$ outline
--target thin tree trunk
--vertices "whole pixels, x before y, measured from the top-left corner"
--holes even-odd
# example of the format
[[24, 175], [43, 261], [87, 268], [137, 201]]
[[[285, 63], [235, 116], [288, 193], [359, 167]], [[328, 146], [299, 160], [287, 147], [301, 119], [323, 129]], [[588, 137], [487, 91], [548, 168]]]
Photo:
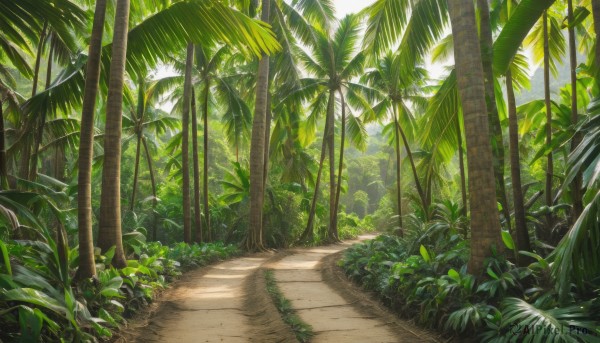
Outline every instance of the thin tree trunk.
[[466, 175], [464, 161], [464, 154], [463, 141], [462, 137], [460, 123], [457, 115], [455, 122], [457, 133], [458, 154], [459, 158], [459, 169], [461, 184], [461, 194], [462, 206], [461, 213], [463, 216], [467, 216], [468, 208], [467, 192], [466, 179]]
[[[266, 157], [264, 155], [265, 147], [266, 117], [268, 97], [269, 73], [269, 56], [263, 53], [259, 63], [256, 91], [256, 96], [254, 116], [252, 130], [250, 154], [250, 215], [249, 230], [246, 241], [246, 247], [249, 251], [264, 250], [262, 220], [264, 197], [264, 161]], [[263, 0], [261, 19], [268, 24], [269, 21], [270, 9], [270, 1]]]
[[209, 146], [209, 137], [208, 106], [210, 85], [208, 79], [204, 90], [203, 103], [203, 174], [203, 195], [204, 207], [205, 225], [204, 229], [208, 243], [212, 241], [212, 234], [210, 218], [208, 176]]
[[134, 130], [137, 137], [136, 146], [136, 155], [134, 169], [134, 176], [132, 190], [132, 194], [130, 206], [130, 211], [134, 210], [137, 187], [140, 163], [141, 153], [141, 142], [143, 135], [143, 127], [145, 108], [145, 80], [142, 78], [140, 78], [138, 89], [138, 100], [135, 118], [135, 126]]
[[[546, 114], [546, 146], [551, 146], [552, 138], [552, 114], [550, 92], [550, 73], [549, 75], [550, 67], [549, 61], [550, 55], [549, 56], [548, 27], [548, 20], [547, 11], [544, 11], [543, 18], [542, 17], [543, 23], [544, 53], [544, 94]], [[553, 179], [553, 156], [552, 151], [547, 154], [546, 182], [545, 183], [545, 193], [546, 205], [550, 208], [553, 204]], [[546, 216], [547, 222], [547, 227], [551, 229], [553, 218], [552, 213], [548, 212]]]
[[335, 223], [335, 192], [336, 188], [335, 169], [335, 140], [334, 142], [335, 134], [335, 92], [331, 89], [329, 101], [333, 103], [332, 109], [327, 115], [327, 119], [330, 123], [329, 127], [329, 131], [327, 135], [329, 158], [328, 156], [329, 164], [329, 212], [328, 239], [335, 241], [332, 237], [334, 233], [337, 238], [337, 223]]
[[473, 3], [459, 0], [448, 0], [448, 5], [455, 44], [454, 48], [459, 92], [463, 108], [467, 146], [471, 216], [471, 254], [468, 266], [469, 272], [478, 275], [482, 274], [485, 259], [492, 255], [493, 246], [502, 251], [501, 229], [497, 214], [494, 168], [492, 150], [489, 143], [490, 137], [488, 119], [486, 108], [484, 78]]
[[182, 162], [183, 182], [182, 186], [183, 200], [184, 239], [186, 243], [192, 243], [191, 230], [191, 212], [190, 189], [189, 156], [189, 125], [190, 109], [192, 89], [192, 68], [194, 61], [194, 47], [192, 43], [188, 43], [187, 52], [183, 100], [182, 123]]
[[494, 171], [496, 186], [496, 196], [498, 201], [502, 206], [502, 211], [506, 221], [509, 231], [511, 231], [510, 212], [508, 205], [506, 189], [504, 179], [504, 167], [505, 155], [501, 124], [500, 123], [495, 96], [494, 83], [495, 77], [494, 77], [492, 64], [493, 60], [493, 41], [491, 28], [490, 15], [488, 0], [477, 0], [477, 5], [479, 10], [480, 30], [480, 45], [482, 56], [482, 65], [484, 73], [485, 95], [490, 132], [493, 157]]
[[120, 268], [127, 266], [122, 243], [120, 178], [121, 164], [121, 139], [122, 117], [123, 91], [125, 71], [130, 4], [130, 0], [118, 0], [115, 17], [111, 64], [108, 90], [106, 120], [104, 143], [104, 160], [102, 178], [98, 245], [104, 253], [111, 247], [115, 245], [115, 254], [112, 261], [113, 266]]
[[2, 96], [0, 93], [0, 190], [9, 190], [8, 181], [8, 176], [6, 154], [5, 131], [3, 109]]
[[595, 78], [597, 83], [600, 83], [600, 0], [591, 0], [592, 6], [592, 12], [594, 24], [595, 38], [595, 53], [594, 58], [595, 56], [596, 72], [596, 76]]
[[157, 194], [155, 178], [154, 173], [154, 169], [152, 164], [152, 160], [147, 144], [146, 139], [142, 137], [142, 142], [144, 149], [148, 165], [150, 176], [151, 184], [153, 195], [152, 205], [153, 211], [153, 230], [152, 235], [153, 241], [157, 241], [157, 230], [156, 213], [155, 209], [157, 204]]
[[195, 92], [194, 87], [192, 87], [191, 102], [192, 124], [192, 139], [193, 161], [194, 196], [194, 209], [195, 241], [199, 243], [203, 242], [201, 207], [200, 186], [199, 156], [198, 139], [198, 125], [196, 105]]
[[[31, 121], [33, 118], [29, 116], [24, 124], [22, 134], [21, 132], [22, 146], [22, 151], [19, 175], [22, 179], [29, 179], [30, 165], [32, 142], [29, 133], [32, 124]], [[45, 20], [40, 36], [40, 40], [37, 49], [36, 58], [34, 68], [33, 82], [31, 94], [33, 98], [37, 93], [39, 79], [39, 75], [41, 63], [41, 59], [47, 35], [48, 27], [48, 22]]]
[[[316, 206], [318, 198], [318, 194], [321, 180], [322, 172], [327, 150], [327, 133], [329, 129], [329, 121], [326, 121], [325, 126], [322, 142], [321, 151], [321, 155], [319, 161], [319, 166], [316, 180], [315, 184], [315, 188], [309, 212], [309, 216], [308, 218], [307, 225], [300, 238], [300, 242], [312, 242], [314, 237], [314, 220], [316, 212]], [[330, 102], [328, 106], [333, 106]]]
[[79, 260], [78, 277], [82, 279], [89, 278], [96, 274], [94, 255], [92, 224], [91, 183], [93, 148], [93, 135], [96, 100], [99, 89], [99, 84], [101, 65], [102, 40], [106, 9], [106, 0], [97, 0], [95, 6], [94, 17], [86, 69], [86, 79], [84, 89], [80, 130], [78, 169], [78, 193], [77, 198], [79, 253]]
[[[567, 0], [568, 14], [568, 20], [569, 24], [568, 29], [570, 64], [571, 94], [571, 125], [576, 126], [578, 122], [577, 89], [577, 76], [576, 72], [577, 66], [576, 45], [575, 34], [575, 27], [570, 24], [574, 21], [573, 12], [573, 0]], [[571, 216], [571, 223], [575, 223], [583, 211], [582, 173], [578, 173], [571, 184], [571, 190], [573, 201], [573, 206]], [[580, 134], [576, 132], [571, 141], [571, 153], [575, 150], [580, 143], [581, 139]]]
[[[37, 176], [37, 167], [39, 156], [39, 149], [42, 142], [45, 123], [46, 122], [47, 108], [43, 107], [41, 115], [40, 122], [37, 128], [36, 136], [34, 142], [33, 149], [34, 149], [31, 161], [29, 176], [29, 180], [35, 180]], [[48, 56], [47, 68], [45, 89], [49, 89], [52, 79], [52, 62], [54, 51], [54, 45], [51, 45], [50, 50]]]
[[[341, 188], [342, 178], [344, 159], [344, 152], [346, 129], [346, 109], [344, 96], [342, 91], [338, 90], [340, 96], [342, 117], [341, 117], [340, 152], [338, 170], [338, 180], [336, 186], [335, 203], [333, 215], [334, 216], [333, 225], [332, 227], [337, 228], [338, 217]], [[333, 241], [339, 241], [338, 233], [336, 228], [336, 231], [330, 233], [329, 239]]]
[[403, 129], [398, 123], [396, 128], [400, 134], [410, 163], [418, 194], [421, 200], [424, 212], [428, 221], [430, 219], [429, 210], [430, 201], [429, 201], [427, 196], [424, 191], [418, 176], [417, 170], [409, 143]]
[[[512, 74], [509, 67], [506, 76], [507, 102], [508, 106], [509, 124], [509, 136], [511, 175], [513, 195], [515, 222], [515, 227], [517, 251], [531, 251], [529, 236], [527, 228], [524, 204], [524, 200], [520, 172], [521, 172], [520, 163], [519, 145], [518, 122], [515, 98], [513, 86]], [[527, 262], [517, 252], [516, 257], [520, 265]]]
[[[267, 99], [266, 117], [265, 132], [264, 160], [263, 183], [263, 188], [266, 190], [268, 178], [269, 165], [270, 145], [271, 124], [272, 120], [271, 101], [271, 92], [268, 90]], [[236, 160], [237, 158], [237, 147], [236, 149]]]
[[394, 111], [394, 119], [395, 146], [396, 162], [396, 182], [397, 186], [396, 188], [397, 204], [398, 224], [399, 226], [398, 233], [401, 238], [404, 234], [403, 228], [402, 209], [402, 196], [401, 173], [401, 164], [400, 141], [401, 137], [400, 136], [399, 129], [400, 125], [399, 125], [397, 112], [397, 108], [394, 104], [393, 113]]

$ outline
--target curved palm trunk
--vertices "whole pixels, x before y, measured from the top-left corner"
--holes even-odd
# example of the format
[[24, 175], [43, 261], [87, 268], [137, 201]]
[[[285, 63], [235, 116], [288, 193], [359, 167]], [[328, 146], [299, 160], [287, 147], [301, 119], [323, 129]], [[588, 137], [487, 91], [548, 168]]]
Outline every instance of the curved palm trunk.
[[466, 175], [464, 161], [464, 153], [463, 142], [460, 124], [458, 116], [455, 121], [456, 128], [457, 134], [457, 139], [459, 162], [459, 169], [461, 184], [461, 192], [462, 206], [461, 213], [463, 216], [467, 216], [468, 209], [467, 192], [466, 179]]
[[335, 144], [334, 140], [335, 136], [335, 96], [334, 91], [331, 91], [330, 101], [333, 103], [333, 108], [330, 114], [329, 112], [326, 120], [330, 122], [329, 127], [329, 132], [327, 133], [328, 149], [329, 157], [328, 155], [329, 165], [329, 222], [328, 231], [328, 238], [331, 239], [334, 231], [337, 237], [337, 227], [334, 216], [335, 210], [335, 192], [336, 188], [335, 171]]
[[192, 86], [191, 101], [192, 125], [192, 139], [193, 161], [194, 196], [194, 211], [195, 241], [199, 243], [203, 241], [201, 210], [200, 183], [198, 136], [198, 126], [195, 93], [194, 89]]
[[398, 121], [398, 117], [396, 112], [396, 108], [394, 105], [394, 119], [395, 144], [396, 164], [396, 182], [397, 186], [396, 189], [397, 205], [398, 223], [399, 227], [398, 234], [403, 237], [404, 233], [403, 228], [402, 209], [402, 196], [401, 173], [401, 162], [400, 141], [401, 137], [398, 129], [400, 126]]
[[[37, 176], [37, 167], [39, 156], [39, 149], [42, 142], [45, 123], [46, 121], [47, 109], [44, 107], [42, 111], [39, 125], [38, 125], [33, 147], [33, 154], [31, 158], [31, 162], [29, 176], [29, 180], [35, 180]], [[48, 56], [47, 68], [45, 89], [49, 88], [51, 83], [52, 69], [53, 65], [52, 61], [54, 53], [54, 45], [51, 45], [50, 50]]]
[[[410, 146], [404, 131], [396, 120], [397, 127], [396, 128], [400, 134], [408, 157], [415, 182], [416, 187], [420, 198], [427, 221], [430, 219], [429, 209], [430, 203], [429, 198], [424, 191], [419, 178], [414, 160]], [[394, 110], [397, 117], [397, 108], [395, 105]]]
[[130, 0], [118, 0], [116, 10], [108, 93], [106, 106], [107, 110], [104, 143], [104, 158], [101, 195], [98, 245], [104, 253], [114, 245], [116, 249], [112, 264], [118, 268], [126, 267], [126, 261], [122, 243], [121, 216], [120, 176], [121, 162], [121, 139], [123, 92], [127, 45], [127, 37], [129, 20]]
[[154, 175], [154, 171], [152, 163], [152, 159], [147, 145], [146, 139], [142, 137], [142, 142], [144, 149], [150, 175], [151, 184], [153, 195], [152, 205], [153, 211], [153, 226], [152, 237], [153, 241], [157, 241], [157, 230], [156, 213], [155, 209], [157, 204], [157, 195], [156, 184]]
[[189, 43], [187, 49], [186, 65], [184, 87], [182, 121], [182, 166], [183, 178], [182, 191], [183, 195], [182, 202], [183, 200], [184, 242], [188, 243], [192, 243], [191, 230], [191, 212], [190, 189], [189, 156], [189, 117], [191, 100], [192, 86], [192, 68], [194, 56], [194, 49], [193, 44]]
[[93, 148], [93, 135], [96, 100], [99, 89], [103, 28], [106, 10], [106, 0], [97, 0], [94, 13], [94, 17], [87, 63], [86, 68], [86, 79], [84, 89], [80, 130], [78, 169], [78, 193], [77, 198], [79, 253], [79, 267], [77, 272], [79, 278], [89, 278], [96, 274], [94, 252], [92, 226], [91, 183]]
[[0, 190], [9, 190], [8, 181], [8, 176], [6, 154], [5, 131], [3, 109], [2, 97], [0, 94]]
[[[264, 156], [265, 146], [266, 119], [269, 77], [269, 58], [264, 52], [259, 62], [256, 92], [256, 98], [251, 140], [250, 157], [250, 214], [249, 231], [246, 240], [246, 247], [249, 251], [264, 250], [263, 241], [262, 215], [263, 211], [264, 195], [264, 163], [266, 156]], [[269, 23], [270, 5], [270, 1], [263, 0], [261, 19], [265, 22]]]
[[208, 134], [209, 136], [208, 109], [209, 95], [210, 85], [207, 78], [207, 83], [205, 86], [203, 100], [203, 172], [203, 192], [205, 224], [205, 229], [208, 242], [212, 241], [212, 237], [210, 221], [209, 194], [208, 181], [208, 172], [209, 150], [209, 145]]
[[345, 134], [346, 134], [346, 113], [345, 102], [343, 93], [340, 89], [339, 91], [341, 103], [341, 110], [342, 114], [341, 121], [340, 148], [340, 152], [338, 170], [338, 180], [336, 185], [335, 202], [334, 210], [333, 215], [332, 227], [336, 228], [335, 232], [330, 232], [329, 240], [334, 241], [339, 241], [337, 229], [340, 196], [341, 192], [342, 174], [343, 170], [344, 158]]
[[[571, 96], [571, 125], [573, 126], [577, 125], [578, 121], [577, 94], [577, 77], [576, 73], [577, 65], [576, 46], [574, 26], [569, 25], [568, 30], [569, 49], [570, 61]], [[583, 194], [582, 189], [582, 174], [578, 173], [571, 184], [571, 190], [573, 201], [573, 205], [571, 217], [571, 223], [575, 223], [583, 211], [583, 202], [582, 198]], [[575, 151], [581, 140], [581, 135], [576, 132], [571, 141], [571, 152]], [[569, 24], [573, 22], [573, 0], [567, 0], [568, 12], [568, 20]]]
[[493, 164], [493, 158], [490, 143], [489, 128], [485, 97], [484, 76], [478, 42], [474, 7], [472, 2], [457, 0], [448, 0], [448, 5], [455, 45], [454, 53], [455, 57], [459, 92], [463, 108], [467, 146], [471, 215], [471, 254], [468, 266], [469, 272], [479, 276], [483, 269], [485, 259], [492, 255], [492, 247], [502, 250], [501, 231], [497, 213]]
[[[515, 222], [515, 227], [517, 251], [530, 251], [531, 249], [526, 223], [524, 200], [522, 188], [519, 150], [518, 122], [511, 70], [509, 68], [506, 75], [506, 86], [507, 90], [509, 123], [509, 139], [511, 167], [511, 174], [513, 195]], [[517, 253], [517, 260], [520, 265], [528, 262]]]
[[[544, 57], [544, 94], [546, 114], [546, 145], [551, 147], [552, 135], [552, 116], [550, 92], [550, 77], [549, 73], [550, 69], [549, 61], [550, 55], [549, 56], [548, 27], [548, 20], [547, 11], [544, 11], [542, 21], [543, 19]], [[553, 155], [550, 151], [547, 156], [547, 162], [545, 186], [545, 195], [546, 205], [550, 208], [553, 204], [553, 192], [552, 188], [553, 168]], [[551, 228], [553, 219], [552, 213], [548, 212], [546, 216], [547, 228]]]
[[[316, 179], [314, 192], [309, 212], [309, 216], [308, 218], [307, 225], [300, 238], [299, 241], [306, 242], [312, 242], [314, 238], [314, 221], [318, 197], [318, 193], [321, 181], [322, 172], [324, 161], [326, 156], [327, 148], [327, 141], [326, 137], [329, 130], [329, 121], [326, 121], [325, 126], [321, 149], [321, 155], [319, 161], [319, 166]], [[331, 101], [328, 106], [328, 110], [332, 105]]]
[[480, 30], [480, 45], [482, 57], [482, 63], [484, 74], [485, 94], [490, 131], [493, 156], [494, 171], [496, 186], [496, 196], [498, 201], [502, 206], [502, 211], [506, 221], [509, 231], [511, 231], [510, 212], [508, 205], [506, 190], [504, 179], [504, 166], [505, 154], [502, 133], [502, 128], [500, 123], [496, 100], [495, 101], [494, 78], [492, 63], [493, 61], [493, 40], [492, 36], [488, 0], [477, 0], [477, 5], [479, 10]]
[[135, 132], [137, 137], [136, 144], [136, 150], [134, 170], [134, 174], [130, 207], [130, 211], [134, 210], [137, 187], [141, 154], [141, 143], [143, 135], [143, 120], [145, 109], [145, 81], [141, 77], [138, 87], [138, 100], [135, 118]]

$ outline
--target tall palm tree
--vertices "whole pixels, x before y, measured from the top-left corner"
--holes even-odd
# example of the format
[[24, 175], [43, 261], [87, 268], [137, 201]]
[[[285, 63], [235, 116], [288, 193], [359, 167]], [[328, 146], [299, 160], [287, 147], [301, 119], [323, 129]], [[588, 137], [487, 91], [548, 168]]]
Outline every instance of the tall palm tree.
[[192, 91], [192, 72], [194, 57], [194, 45], [190, 42], [187, 47], [186, 57], [184, 89], [183, 98], [182, 123], [182, 171], [183, 175], [182, 190], [182, 198], [184, 229], [184, 242], [188, 243], [192, 243], [191, 218], [190, 185], [189, 154], [189, 119]]
[[106, 0], [97, 0], [96, 4], [86, 70], [86, 77], [82, 109], [79, 149], [78, 168], [78, 225], [79, 247], [79, 263], [78, 276], [82, 278], [88, 278], [96, 274], [95, 266], [92, 226], [91, 183], [93, 149], [94, 119], [97, 93], [98, 95], [101, 66], [102, 39], [104, 27], [106, 8]]
[[115, 252], [112, 263], [116, 267], [121, 268], [126, 266], [126, 261], [122, 243], [120, 181], [121, 157], [121, 132], [123, 91], [127, 46], [127, 36], [129, 20], [130, 0], [118, 0], [115, 15], [115, 21], [112, 48], [112, 54], [108, 89], [106, 121], [104, 144], [104, 160], [102, 176], [98, 246], [105, 251], [114, 246]]
[[[249, 230], [246, 241], [246, 248], [251, 251], [264, 249], [263, 244], [262, 214], [264, 199], [264, 180], [265, 150], [266, 139], [265, 135], [266, 131], [266, 123], [267, 103], [269, 83], [269, 57], [264, 53], [259, 62], [257, 76], [256, 97], [250, 151], [250, 207]], [[262, 2], [262, 8], [261, 19], [265, 22], [269, 22], [271, 1], [266, 0]]]
[[499, 220], [496, 216], [497, 210], [496, 204], [494, 175], [488, 123], [485, 98], [484, 76], [477, 33], [474, 5], [470, 2], [466, 3], [458, 0], [448, 0], [448, 6], [454, 39], [454, 51], [459, 92], [463, 109], [464, 124], [467, 142], [467, 158], [469, 174], [470, 203], [471, 213], [471, 254], [469, 262], [469, 271], [475, 274], [481, 274], [485, 258], [491, 255], [493, 245], [500, 249], [502, 245]]

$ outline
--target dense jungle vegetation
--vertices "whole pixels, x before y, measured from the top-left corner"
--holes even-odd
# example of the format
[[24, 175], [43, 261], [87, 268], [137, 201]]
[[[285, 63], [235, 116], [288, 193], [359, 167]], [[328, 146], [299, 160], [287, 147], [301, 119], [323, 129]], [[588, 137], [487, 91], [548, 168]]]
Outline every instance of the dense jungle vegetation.
[[333, 0], [0, 0], [0, 342], [104, 341], [183, 271], [246, 252], [337, 242], [371, 230], [386, 234], [348, 250], [339, 264], [352, 279], [375, 292], [402, 315], [459, 340], [466, 337], [481, 341], [597, 341], [600, 334], [600, 27], [600, 0], [367, 0], [360, 12], [338, 17]]

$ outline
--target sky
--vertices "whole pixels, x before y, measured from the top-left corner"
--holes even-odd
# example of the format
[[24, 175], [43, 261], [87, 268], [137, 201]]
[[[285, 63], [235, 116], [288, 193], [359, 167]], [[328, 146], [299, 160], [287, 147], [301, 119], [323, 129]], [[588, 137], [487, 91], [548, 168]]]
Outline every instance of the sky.
[[334, 2], [338, 18], [341, 18], [350, 13], [356, 13], [374, 2], [374, 0], [334, 0]]

